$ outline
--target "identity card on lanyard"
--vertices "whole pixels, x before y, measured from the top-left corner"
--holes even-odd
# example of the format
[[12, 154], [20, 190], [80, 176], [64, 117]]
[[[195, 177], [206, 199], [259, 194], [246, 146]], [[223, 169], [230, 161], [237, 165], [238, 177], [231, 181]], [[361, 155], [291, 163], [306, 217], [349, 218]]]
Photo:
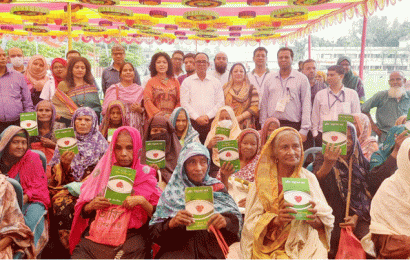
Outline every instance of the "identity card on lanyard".
[[[286, 106], [288, 102], [289, 104], [290, 98], [290, 91], [287, 87], [288, 80], [289, 78], [286, 80], [285, 86], [283, 86], [283, 82], [281, 76], [280, 77], [279, 75], [282, 89], [282, 96], [278, 101], [276, 106], [275, 111], [280, 112], [284, 112]], [[283, 93], [284, 92], [286, 93]]]

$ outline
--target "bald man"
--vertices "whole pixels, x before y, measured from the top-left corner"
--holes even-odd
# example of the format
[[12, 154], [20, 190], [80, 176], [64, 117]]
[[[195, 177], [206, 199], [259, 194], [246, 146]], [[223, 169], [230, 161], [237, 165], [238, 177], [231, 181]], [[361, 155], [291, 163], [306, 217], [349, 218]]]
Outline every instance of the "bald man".
[[[362, 105], [362, 112], [368, 115], [371, 122], [373, 131], [379, 136], [379, 142], [384, 142], [387, 134], [391, 127], [395, 125], [395, 121], [402, 115], [407, 115], [410, 107], [410, 91], [406, 91], [404, 85], [406, 81], [403, 73], [399, 71], [395, 71], [390, 74], [389, 81], [390, 88], [388, 90], [380, 91]], [[374, 123], [370, 115], [370, 111], [372, 108], [376, 108], [376, 123]]]
[[219, 52], [215, 57], [214, 60], [215, 70], [210, 72], [210, 75], [216, 78], [221, 82], [222, 86], [226, 83], [228, 82], [229, 76], [229, 70], [227, 70], [228, 60], [228, 59], [227, 55], [223, 52]]
[[16, 47], [13, 47], [8, 50], [8, 59], [9, 61], [12, 65], [14, 70], [15, 70], [23, 74], [25, 72], [24, 61], [24, 57], [23, 52], [20, 48]]
[[7, 66], [8, 57], [5, 51], [0, 47], [0, 134], [6, 128], [11, 125], [19, 125], [20, 113], [25, 112], [30, 112], [34, 110], [32, 102], [30, 93], [23, 75], [13, 69], [8, 69]]

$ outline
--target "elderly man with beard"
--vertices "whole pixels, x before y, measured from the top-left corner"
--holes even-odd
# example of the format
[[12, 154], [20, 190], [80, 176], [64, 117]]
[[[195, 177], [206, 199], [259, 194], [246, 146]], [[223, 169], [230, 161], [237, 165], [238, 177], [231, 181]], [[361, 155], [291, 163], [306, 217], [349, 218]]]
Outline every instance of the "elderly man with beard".
[[[391, 127], [395, 125], [395, 121], [401, 116], [407, 114], [410, 107], [410, 91], [406, 91], [404, 86], [405, 80], [403, 73], [399, 71], [395, 71], [390, 74], [389, 83], [390, 87], [388, 90], [380, 91], [362, 105], [362, 112], [368, 115], [371, 122], [373, 131], [379, 136], [379, 142], [384, 142], [387, 134]], [[370, 110], [376, 106], [376, 123], [374, 123], [370, 114]]]
[[210, 76], [212, 76], [219, 80], [220, 81], [222, 86], [223, 86], [228, 82], [229, 78], [229, 70], [227, 70], [228, 59], [227, 55], [223, 52], [219, 52], [215, 57], [214, 60], [215, 70], [210, 72]]

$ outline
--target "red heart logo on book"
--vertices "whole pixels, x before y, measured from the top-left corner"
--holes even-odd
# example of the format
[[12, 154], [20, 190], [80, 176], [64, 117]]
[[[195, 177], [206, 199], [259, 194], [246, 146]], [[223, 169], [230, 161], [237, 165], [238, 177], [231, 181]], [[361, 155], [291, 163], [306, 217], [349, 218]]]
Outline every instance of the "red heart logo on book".
[[300, 196], [295, 196], [294, 198], [296, 202], [300, 203], [302, 201], [302, 197]]
[[233, 155], [229, 152], [227, 152], [226, 155], [226, 157], [231, 157]]
[[204, 208], [204, 206], [202, 205], [198, 205], [197, 207], [196, 205], [196, 209], [200, 214]]
[[27, 123], [27, 127], [30, 127], [31, 125], [31, 123]]
[[331, 136], [331, 138], [334, 142], [338, 140], [338, 136]]
[[153, 154], [154, 158], [157, 158], [159, 154], [157, 153], [155, 153]]
[[115, 185], [119, 188], [123, 188], [123, 183], [121, 182], [119, 182]]
[[64, 143], [65, 145], [69, 145], [70, 142], [69, 141], [65, 141]]

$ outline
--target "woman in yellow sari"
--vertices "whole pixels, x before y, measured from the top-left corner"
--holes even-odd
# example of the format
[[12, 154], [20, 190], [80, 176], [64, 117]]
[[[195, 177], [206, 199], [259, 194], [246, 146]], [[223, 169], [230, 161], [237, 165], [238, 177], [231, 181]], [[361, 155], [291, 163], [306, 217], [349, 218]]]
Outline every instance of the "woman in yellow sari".
[[[332, 214], [332, 210], [327, 203], [315, 175], [303, 168], [303, 149], [301, 137], [297, 131], [288, 127], [283, 127], [274, 131], [263, 148], [260, 157], [255, 173], [255, 184], [250, 189], [247, 199], [244, 228], [242, 232], [241, 247], [243, 258], [294, 258], [298, 259], [319, 258], [327, 258], [331, 232], [333, 228], [334, 218]], [[310, 202], [312, 206], [309, 210], [313, 214], [308, 216], [309, 220], [295, 220], [291, 213], [297, 213], [294, 209], [288, 208], [294, 205], [285, 202], [282, 183], [282, 178], [303, 178], [308, 179], [312, 198]]]

